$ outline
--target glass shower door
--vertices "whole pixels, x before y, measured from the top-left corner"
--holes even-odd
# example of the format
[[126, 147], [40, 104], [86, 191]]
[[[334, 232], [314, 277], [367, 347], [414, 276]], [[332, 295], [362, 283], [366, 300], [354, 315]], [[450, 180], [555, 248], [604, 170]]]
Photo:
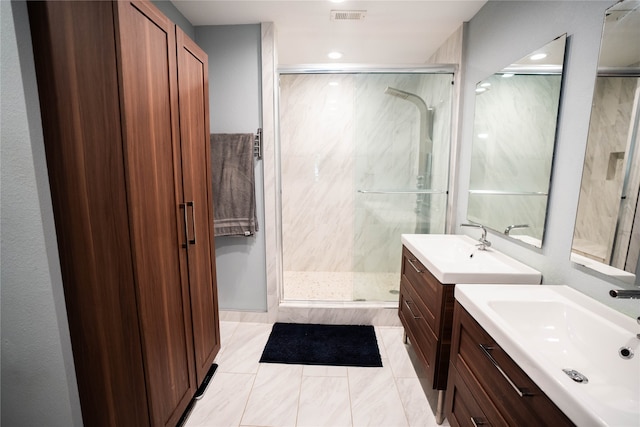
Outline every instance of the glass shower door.
[[403, 73], [366, 72], [362, 73], [280, 73], [280, 131], [279, 150], [280, 154], [283, 291], [283, 299], [289, 301], [342, 301], [397, 302], [400, 277], [401, 233], [444, 233], [445, 227], [449, 163], [452, 74], [419, 72]]
[[397, 301], [400, 278], [401, 252], [401, 234], [437, 234], [445, 232], [451, 120], [451, 74], [379, 74], [356, 76], [355, 91], [355, 152], [354, 175], [355, 189], [354, 282], [353, 289], [355, 301]]

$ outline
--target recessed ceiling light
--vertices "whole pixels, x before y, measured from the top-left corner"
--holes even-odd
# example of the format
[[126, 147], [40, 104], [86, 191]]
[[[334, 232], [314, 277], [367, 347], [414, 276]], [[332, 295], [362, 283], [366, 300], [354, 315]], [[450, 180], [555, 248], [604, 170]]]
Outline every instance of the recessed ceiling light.
[[489, 134], [487, 133], [480, 133], [476, 136], [478, 136], [478, 138], [483, 139], [487, 139], [489, 136]]
[[331, 81], [330, 83], [329, 81], [329, 86], [339, 86], [339, 83], [336, 81]]
[[335, 51], [328, 53], [328, 57], [331, 59], [338, 59], [342, 58], [343, 54], [339, 52]]
[[487, 89], [483, 87], [480, 87], [476, 88], [475, 92], [478, 93], [482, 93], [487, 91]]
[[491, 86], [491, 83], [487, 82], [484, 82], [480, 84], [481, 87], [486, 88]]
[[547, 54], [543, 53], [539, 53], [531, 56], [530, 59], [536, 61], [536, 60], [540, 60], [547, 57]]
[[330, 2], [335, 3], [341, 3], [345, 0], [329, 0]]
[[516, 74], [512, 73], [506, 73], [502, 74], [502, 77], [505, 78], [509, 78], [514, 76]]

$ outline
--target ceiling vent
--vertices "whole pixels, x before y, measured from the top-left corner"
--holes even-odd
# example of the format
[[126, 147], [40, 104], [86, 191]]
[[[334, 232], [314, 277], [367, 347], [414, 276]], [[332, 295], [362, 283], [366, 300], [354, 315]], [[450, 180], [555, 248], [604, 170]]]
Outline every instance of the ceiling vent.
[[331, 10], [331, 21], [354, 21], [363, 20], [366, 15], [366, 10]]

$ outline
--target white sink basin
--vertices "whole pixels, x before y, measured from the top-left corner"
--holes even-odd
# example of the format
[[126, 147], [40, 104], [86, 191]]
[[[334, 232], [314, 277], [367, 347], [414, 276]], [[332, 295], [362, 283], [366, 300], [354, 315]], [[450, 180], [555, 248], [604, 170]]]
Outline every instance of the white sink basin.
[[[465, 308], [576, 425], [627, 426], [640, 426], [640, 340], [636, 336], [640, 329], [634, 320], [567, 286], [517, 285], [461, 285], [455, 287], [455, 297]], [[562, 369], [576, 370], [588, 379], [587, 383], [578, 383], [568, 377]], [[636, 353], [631, 359], [623, 359], [619, 354], [620, 347], [627, 347]]]
[[417, 234], [403, 234], [401, 238], [402, 242], [441, 283], [481, 283], [494, 284], [498, 283], [521, 284], [539, 284], [541, 280], [541, 273], [491, 248], [481, 251], [476, 247], [477, 241], [465, 235], [439, 235]]

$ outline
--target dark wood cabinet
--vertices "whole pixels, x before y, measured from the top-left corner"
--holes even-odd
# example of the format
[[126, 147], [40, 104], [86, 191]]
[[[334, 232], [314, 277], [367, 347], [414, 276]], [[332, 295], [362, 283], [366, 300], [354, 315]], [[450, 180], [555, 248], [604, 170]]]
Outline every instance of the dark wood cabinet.
[[207, 56], [153, 5], [147, 2], [50, 2], [29, 2], [29, 10], [47, 160], [70, 331], [84, 423], [88, 425], [155, 426], [175, 425], [191, 400], [220, 347], [212, 228], [213, 212], [210, 178]]
[[441, 284], [407, 248], [403, 246], [399, 307], [399, 316], [408, 337], [427, 374], [427, 379], [434, 389], [445, 390], [447, 385], [447, 377], [451, 339], [451, 326], [453, 311], [454, 295], [454, 284]]
[[460, 304], [456, 302], [454, 312], [450, 370], [445, 407], [450, 426], [490, 425], [495, 426], [572, 426], [573, 424], [565, 415], [544, 393], [491, 337]]
[[213, 209], [212, 182], [210, 165], [209, 128], [208, 57], [202, 50], [178, 28], [176, 28], [180, 130], [183, 185], [186, 214], [192, 221], [190, 230], [187, 223], [188, 265], [191, 294], [191, 303], [197, 383], [201, 384], [220, 348], [218, 321], [212, 323], [211, 319], [217, 319], [217, 300], [215, 283], [216, 277], [214, 257]]

